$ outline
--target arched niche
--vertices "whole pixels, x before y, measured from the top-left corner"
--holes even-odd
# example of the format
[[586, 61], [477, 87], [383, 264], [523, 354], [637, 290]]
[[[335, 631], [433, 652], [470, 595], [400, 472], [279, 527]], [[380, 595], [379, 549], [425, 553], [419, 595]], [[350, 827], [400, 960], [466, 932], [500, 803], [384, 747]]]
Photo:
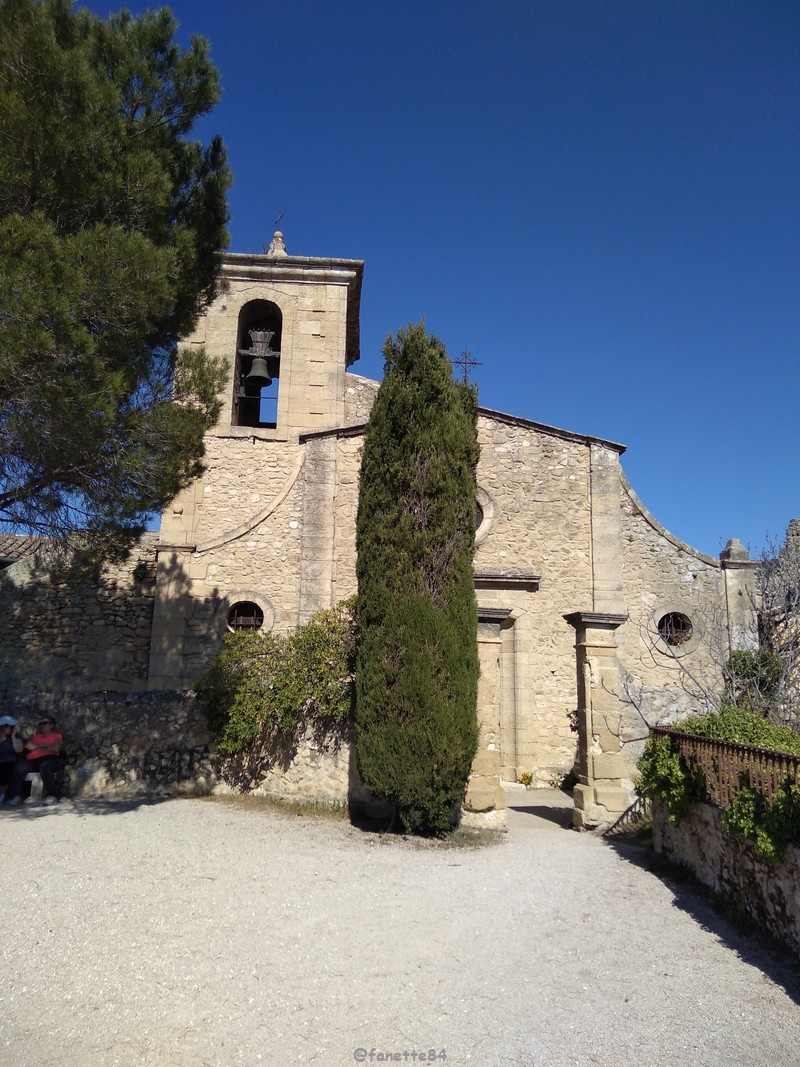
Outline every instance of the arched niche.
[[[271, 428], [277, 427], [283, 315], [277, 304], [267, 300], [252, 300], [240, 309], [237, 332], [236, 369], [233, 400], [232, 425]], [[263, 372], [266, 367], [266, 377], [256, 377], [257, 372]]]

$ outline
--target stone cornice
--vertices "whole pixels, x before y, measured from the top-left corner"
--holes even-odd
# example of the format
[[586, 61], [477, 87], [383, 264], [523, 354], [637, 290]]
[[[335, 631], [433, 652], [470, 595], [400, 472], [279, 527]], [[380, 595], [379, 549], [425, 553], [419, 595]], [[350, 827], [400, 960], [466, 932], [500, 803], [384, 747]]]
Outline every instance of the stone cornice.
[[731, 569], [756, 570], [760, 565], [760, 560], [744, 560], [722, 559], [721, 557], [719, 566], [724, 570]]
[[360, 358], [360, 304], [364, 262], [356, 260], [241, 253], [223, 253], [220, 279], [223, 286], [226, 279], [277, 284], [283, 282], [295, 284], [346, 284], [348, 289], [346, 336], [346, 366], [350, 366]]
[[487, 586], [493, 586], [509, 588], [528, 587], [533, 586], [538, 589], [541, 579], [540, 575], [529, 572], [498, 570], [475, 570], [473, 576], [475, 583]]
[[330, 436], [335, 437], [350, 437], [363, 435], [366, 428], [367, 422], [363, 421], [357, 423], [347, 424], [320, 430], [307, 431], [299, 434], [299, 439], [301, 443], [311, 440]]
[[364, 262], [357, 260], [294, 256], [276, 257], [260, 254], [238, 253], [225, 253], [222, 257], [222, 276], [248, 279], [268, 277], [277, 280], [306, 281], [341, 280], [360, 284], [363, 274]]
[[598, 627], [615, 629], [626, 621], [629, 616], [624, 614], [601, 612], [586, 612], [577, 611], [562, 616], [568, 623], [576, 628], [581, 627]]
[[479, 623], [501, 623], [511, 616], [511, 608], [482, 607], [479, 605], [477, 609], [478, 619]]
[[[478, 414], [482, 417], [532, 430], [563, 439], [577, 442], [588, 445], [597, 444], [611, 449], [621, 454], [625, 451], [626, 446], [602, 439], [575, 433], [522, 418], [484, 408], [478, 408]], [[368, 420], [346, 426], [333, 427], [322, 430], [305, 432], [300, 435], [301, 440], [324, 435], [351, 436], [363, 433]]]

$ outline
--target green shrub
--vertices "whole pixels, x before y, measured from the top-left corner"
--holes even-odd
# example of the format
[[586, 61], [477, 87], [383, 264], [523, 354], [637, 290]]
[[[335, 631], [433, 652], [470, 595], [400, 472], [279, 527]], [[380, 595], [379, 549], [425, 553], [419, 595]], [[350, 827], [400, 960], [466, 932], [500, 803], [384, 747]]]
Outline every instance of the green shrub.
[[747, 787], [738, 791], [723, 815], [723, 821], [727, 831], [751, 841], [757, 854], [772, 865], [777, 865], [782, 858], [787, 844], [800, 841], [800, 786], [787, 781], [774, 793], [771, 805], [760, 791]]
[[741, 708], [766, 716], [773, 710], [787, 666], [782, 657], [775, 651], [766, 647], [753, 651], [735, 651], [731, 653], [727, 666], [727, 682], [728, 702]]
[[285, 635], [247, 631], [228, 634], [224, 640], [224, 646], [211, 669], [197, 684], [198, 695], [206, 702], [211, 731], [218, 740], [218, 750], [227, 756], [239, 752], [263, 733], [288, 736], [311, 722], [324, 731], [333, 729], [350, 720], [352, 714], [355, 631], [352, 600], [314, 615], [308, 623]]
[[792, 754], [800, 754], [800, 736], [789, 728], [772, 723], [753, 711], [725, 704], [718, 713], [693, 716], [681, 721], [672, 728], [676, 731], [721, 740], [764, 747]]
[[772, 649], [761, 648], [755, 651], [733, 651], [729, 657], [728, 668], [730, 675], [739, 682], [752, 682], [758, 687], [758, 691], [768, 697], [774, 695], [783, 676], [785, 665], [780, 655]]

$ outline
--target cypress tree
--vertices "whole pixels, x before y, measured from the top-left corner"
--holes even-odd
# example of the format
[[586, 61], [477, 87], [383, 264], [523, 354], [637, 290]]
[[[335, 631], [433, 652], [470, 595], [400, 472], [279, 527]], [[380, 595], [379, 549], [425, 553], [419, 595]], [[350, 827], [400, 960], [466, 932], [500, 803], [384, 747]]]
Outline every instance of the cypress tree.
[[477, 458], [477, 399], [474, 389], [454, 382], [444, 346], [420, 324], [402, 329], [384, 345], [385, 373], [366, 431], [362, 461], [357, 529], [358, 618], [360, 641], [356, 671], [356, 749], [359, 771], [368, 789], [393, 804], [405, 831], [432, 834], [448, 831], [463, 794], [477, 746], [477, 615], [472, 572]]

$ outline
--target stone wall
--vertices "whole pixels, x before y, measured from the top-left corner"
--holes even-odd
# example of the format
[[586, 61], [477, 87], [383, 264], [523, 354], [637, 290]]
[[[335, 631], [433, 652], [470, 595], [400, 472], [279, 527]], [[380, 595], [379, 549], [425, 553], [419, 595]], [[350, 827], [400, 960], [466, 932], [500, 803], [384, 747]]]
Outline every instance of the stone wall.
[[98, 582], [73, 583], [49, 577], [35, 553], [6, 568], [0, 577], [0, 692], [7, 699], [18, 694], [44, 691], [81, 692], [90, 688], [123, 692], [146, 689], [155, 586], [155, 562], [158, 533], [146, 534], [126, 563], [104, 568]]
[[687, 868], [704, 884], [742, 904], [753, 921], [787, 944], [796, 954], [800, 955], [800, 848], [789, 845], [780, 866], [773, 867], [758, 857], [751, 844], [738, 837], [726, 835], [722, 825], [722, 810], [707, 804], [695, 804], [677, 827], [672, 826], [662, 805], [654, 803], [654, 840], [656, 851], [671, 861]]
[[[614, 617], [614, 642], [598, 644], [592, 656], [614, 660], [614, 672], [603, 672], [604, 687], [583, 687], [596, 714], [588, 741], [603, 764], [602, 780], [620, 779], [616, 796], [629, 795], [635, 750], [649, 721], [694, 710], [684, 681], [690, 676], [712, 692], [721, 674], [712, 652], [730, 588], [720, 563], [685, 547], [658, 525], [629, 493], [620, 465], [621, 445], [482, 408], [478, 416], [480, 524], [475, 562], [479, 616], [493, 637], [482, 642], [482, 662], [493, 678], [483, 689], [480, 767], [494, 766], [506, 780], [530, 773], [536, 785], [548, 785], [571, 770], [576, 755], [576, 632], [566, 617]], [[225, 256], [221, 293], [189, 341], [229, 361], [224, 413], [207, 440], [208, 471], [163, 516], [149, 686], [156, 689], [192, 687], [217, 651], [231, 601], [254, 601], [264, 610], [265, 626], [283, 632], [355, 591], [355, 531], [362, 436], [379, 384], [347, 371], [358, 356], [358, 320], [362, 263], [289, 257], [280, 238], [264, 256]], [[239, 330], [253, 301], [267, 301], [279, 310], [282, 324], [277, 426], [246, 427], [236, 418]], [[662, 605], [693, 617], [699, 638], [682, 672], [675, 656], [662, 655], [651, 626]]]
[[361, 456], [363, 445], [363, 435], [353, 436], [348, 435], [337, 438], [336, 491], [333, 503], [333, 534], [334, 540], [331, 597], [334, 604], [355, 594], [357, 590], [355, 543]]
[[208, 793], [216, 782], [216, 774], [209, 753], [209, 737], [204, 711], [191, 694], [148, 692], [125, 694], [107, 693], [56, 695], [41, 694], [36, 697], [20, 698], [6, 705], [6, 711], [18, 719], [23, 736], [31, 732], [43, 711], [52, 714], [65, 741], [67, 793], [73, 796], [108, 797], [166, 794], [177, 791]]
[[363, 784], [357, 770], [351, 730], [345, 726], [337, 733], [320, 735], [310, 727], [299, 736], [282, 742], [264, 742], [251, 746], [246, 754], [217, 761], [214, 794], [244, 793], [281, 800], [335, 807], [347, 807], [355, 813], [391, 817], [391, 809], [376, 801]]
[[65, 794], [74, 798], [115, 798], [167, 795], [245, 794], [331, 806], [345, 806], [372, 814], [388, 814], [364, 787], [357, 772], [349, 731], [321, 736], [310, 729], [289, 743], [255, 745], [246, 756], [223, 758], [212, 754], [204, 707], [191, 692], [150, 692], [127, 694], [106, 693], [65, 696], [41, 694], [37, 698], [19, 699], [6, 705], [4, 710], [18, 718], [21, 735], [30, 736], [41, 713], [50, 712], [66, 741]]
[[[702, 554], [671, 535], [648, 512], [626, 481], [622, 485], [624, 575], [628, 621], [620, 632], [620, 644], [630, 685], [628, 697], [640, 709], [643, 722], [673, 721], [690, 713], [708, 710], [721, 683], [722, 665], [727, 658], [727, 609], [724, 573], [719, 560]], [[658, 635], [657, 621], [669, 612], [678, 612], [691, 619], [693, 638], [684, 645], [670, 649]]]
[[484, 517], [477, 533], [476, 573], [481, 576], [476, 583], [479, 609], [508, 612], [501, 634], [500, 736], [503, 777], [513, 780], [521, 773], [534, 773], [534, 784], [547, 786], [571, 769], [575, 755], [576, 738], [570, 727], [569, 713], [575, 709], [575, 666], [574, 633], [562, 616], [581, 604], [592, 604], [591, 515], [589, 500], [589, 450], [583, 440], [510, 418], [481, 413], [478, 422], [480, 457], [477, 474]]
[[380, 383], [372, 379], [351, 372], [346, 375], [345, 398], [345, 423], [350, 424], [367, 421], [371, 412]]

